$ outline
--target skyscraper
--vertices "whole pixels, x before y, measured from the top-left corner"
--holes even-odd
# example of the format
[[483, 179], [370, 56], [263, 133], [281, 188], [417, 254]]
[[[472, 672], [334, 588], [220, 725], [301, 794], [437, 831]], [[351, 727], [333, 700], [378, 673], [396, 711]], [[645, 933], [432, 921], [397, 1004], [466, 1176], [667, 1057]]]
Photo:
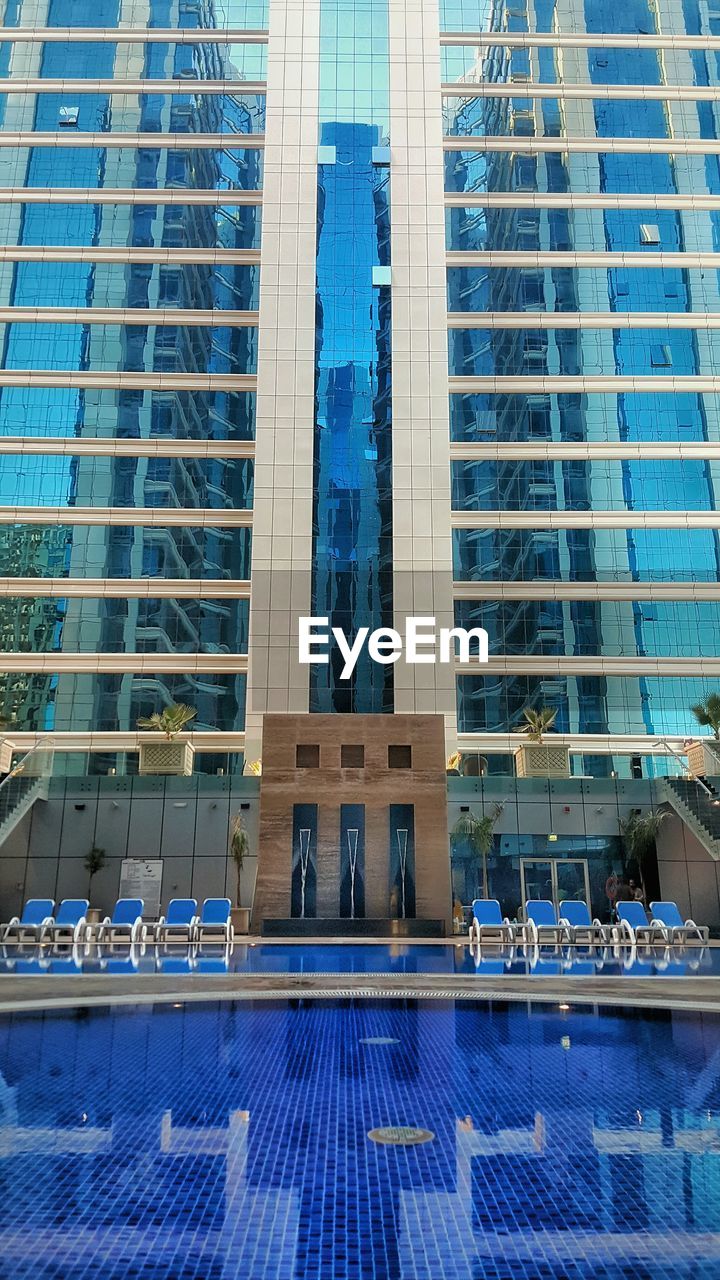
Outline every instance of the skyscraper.
[[[687, 734], [690, 707], [716, 679], [720, 584], [717, 507], [720, 172], [717, 14], [706, 0], [444, 0], [269, 0], [5, 0], [0, 48], [0, 224], [2, 228], [0, 415], [2, 713], [18, 737], [52, 729], [86, 748], [102, 732], [102, 768], [131, 745], [137, 718], [175, 699], [192, 703], [208, 749], [197, 757], [205, 770], [261, 756], [264, 712], [441, 712], [449, 747], [488, 754], [491, 770], [505, 771], [524, 708], [552, 707], [580, 773], [640, 769], [658, 739]], [[413, 615], [488, 629], [490, 664], [379, 665], [364, 654], [349, 681], [337, 661], [305, 668], [297, 663], [298, 618], [323, 615], [342, 629], [397, 627]]]

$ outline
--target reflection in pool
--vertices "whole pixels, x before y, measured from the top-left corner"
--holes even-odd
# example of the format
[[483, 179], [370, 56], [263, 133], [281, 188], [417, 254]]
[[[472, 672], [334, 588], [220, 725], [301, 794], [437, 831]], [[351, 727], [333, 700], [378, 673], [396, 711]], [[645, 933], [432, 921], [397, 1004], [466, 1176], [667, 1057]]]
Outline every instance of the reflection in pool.
[[[439, 1002], [274, 1002], [13, 1015], [0, 1020], [0, 1275], [5, 1280], [73, 1280], [98, 1275], [110, 1280], [370, 1280], [621, 1280], [715, 1280], [720, 1274], [720, 1026], [717, 1017], [665, 1012], [640, 1017], [619, 1010], [527, 1010], [519, 1005]], [[406, 1131], [419, 1129], [434, 1136], [414, 1144]], [[377, 1128], [391, 1133], [381, 1143], [367, 1138]]]
[[500, 976], [504, 974], [571, 977], [604, 976], [718, 976], [720, 972], [720, 947], [680, 946], [529, 947], [469, 946], [464, 943], [452, 944], [374, 943], [370, 944], [294, 943], [235, 943], [234, 947], [170, 945], [46, 947], [0, 947], [0, 973], [21, 976], [121, 973], [185, 975], [231, 972], [241, 974], [404, 974]]

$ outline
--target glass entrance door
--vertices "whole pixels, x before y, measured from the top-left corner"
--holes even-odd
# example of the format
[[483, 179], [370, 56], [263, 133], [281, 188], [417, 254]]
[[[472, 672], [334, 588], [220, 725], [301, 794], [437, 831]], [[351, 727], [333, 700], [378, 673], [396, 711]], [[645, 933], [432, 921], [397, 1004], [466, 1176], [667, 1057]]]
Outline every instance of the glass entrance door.
[[583, 859], [522, 859], [521, 864], [522, 903], [529, 899], [550, 899], [558, 910], [561, 901], [567, 899], [583, 900], [590, 905], [588, 863]]

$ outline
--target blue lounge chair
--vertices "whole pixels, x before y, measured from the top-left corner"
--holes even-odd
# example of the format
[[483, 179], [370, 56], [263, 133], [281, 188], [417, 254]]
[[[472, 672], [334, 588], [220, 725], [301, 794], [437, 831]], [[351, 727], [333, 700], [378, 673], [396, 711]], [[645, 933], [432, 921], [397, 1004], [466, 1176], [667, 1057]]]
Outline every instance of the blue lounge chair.
[[155, 928], [155, 942], [160, 943], [169, 943], [176, 942], [188, 944], [194, 941], [198, 920], [196, 899], [172, 899], [168, 905], [166, 916], [161, 916]]
[[514, 944], [517, 934], [517, 927], [511, 923], [507, 917], [503, 917], [498, 899], [475, 899], [472, 905], [473, 918], [469, 930], [470, 941], [506, 944]]
[[667, 940], [664, 926], [657, 923], [648, 921], [646, 910], [640, 901], [619, 901], [616, 906], [619, 941], [628, 941], [635, 946], [644, 945], [665, 944]]
[[87, 929], [87, 913], [89, 906], [89, 900], [64, 899], [58, 909], [53, 922], [46, 930], [46, 937], [55, 945], [63, 944], [73, 945], [84, 940]]
[[536, 945], [544, 945], [548, 944], [558, 946], [565, 942], [572, 942], [572, 934], [569, 926], [565, 923], [558, 921], [554, 905], [550, 900], [528, 900], [525, 905], [526, 922], [526, 930], [529, 941]]
[[668, 943], [706, 945], [709, 938], [709, 929], [705, 926], [699, 926], [691, 919], [683, 920], [676, 903], [672, 901], [652, 901], [650, 905], [650, 912], [653, 923], [657, 923], [665, 930]]
[[147, 926], [143, 924], [142, 917], [145, 902], [141, 899], [126, 898], [117, 900], [111, 917], [106, 917], [97, 928], [96, 942], [103, 943], [128, 942], [133, 943], [144, 942], [147, 934]]
[[40, 942], [45, 932], [53, 922], [54, 900], [46, 899], [29, 899], [26, 903], [21, 917], [13, 917], [6, 925], [2, 926], [2, 933], [0, 940], [3, 944], [12, 942], [21, 943], [25, 941]]
[[592, 919], [587, 904], [581, 900], [564, 900], [560, 902], [559, 914], [560, 922], [568, 925], [571, 931], [573, 944], [585, 946], [602, 946], [612, 941], [612, 928], [608, 925], [604, 925], [597, 919]]
[[204, 901], [201, 914], [196, 928], [196, 939], [198, 943], [214, 941], [220, 941], [232, 945], [234, 938], [234, 932], [231, 920], [231, 901], [226, 898], [209, 898]]

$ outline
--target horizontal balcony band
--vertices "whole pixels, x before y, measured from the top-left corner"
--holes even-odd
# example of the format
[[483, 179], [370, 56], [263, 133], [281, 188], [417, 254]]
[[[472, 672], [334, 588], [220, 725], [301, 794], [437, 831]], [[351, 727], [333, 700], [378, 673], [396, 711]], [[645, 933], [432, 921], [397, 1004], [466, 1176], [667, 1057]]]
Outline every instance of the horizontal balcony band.
[[173, 308], [94, 308], [24, 307], [0, 307], [0, 323], [15, 324], [21, 323], [36, 324], [111, 325], [211, 327], [253, 327], [259, 324], [259, 315], [257, 311], [208, 310]]
[[[146, 740], [145, 736], [134, 732], [54, 732], [50, 735], [46, 733], [18, 732], [11, 730], [8, 736], [19, 752], [26, 752], [37, 746], [47, 745], [49, 736], [56, 752], [109, 753], [131, 751], [138, 751], [141, 740]], [[206, 732], [189, 733], [186, 738], [193, 743], [196, 753], [223, 753], [242, 752], [244, 748], [245, 733], [210, 731]]]
[[704, 195], [659, 194], [643, 192], [634, 194], [602, 192], [598, 193], [567, 192], [563, 193], [535, 192], [499, 192], [489, 193], [470, 191], [466, 192], [445, 192], [445, 204], [449, 207], [469, 207], [524, 209], [645, 209], [661, 209], [685, 211], [711, 211], [720, 209], [720, 196]]
[[94, 456], [207, 458], [253, 458], [255, 454], [255, 441], [213, 439], [203, 440], [169, 437], [22, 437], [0, 436], [0, 455], [49, 455]]
[[[64, 94], [69, 92], [80, 95], [99, 94], [118, 95], [138, 93], [143, 95], [162, 93], [181, 95], [220, 94], [256, 95], [266, 93], [267, 85], [266, 81], [247, 81], [232, 79], [223, 80], [175, 79], [90, 79], [71, 77], [67, 79], [0, 79], [0, 94], [5, 95], [36, 93]], [[71, 137], [75, 137], [75, 129], [66, 128], [65, 132]], [[0, 36], [0, 42], [4, 41], [4, 31]]]
[[693, 270], [720, 270], [720, 253], [714, 252], [598, 251], [564, 251], [478, 250], [474, 251], [447, 251], [446, 256], [447, 265], [451, 267], [479, 267], [556, 268], [560, 267], [579, 268], [615, 268], [660, 269], [667, 268]]
[[[517, 675], [578, 677], [582, 676], [697, 677], [720, 675], [720, 658], [683, 657], [657, 658], [632, 655], [623, 658], [593, 656], [587, 657], [541, 656], [530, 655], [491, 657], [487, 663], [472, 662], [455, 664], [456, 675], [513, 676]], [[0, 654], [0, 667], [4, 660]]]
[[75, 673], [162, 674], [166, 673], [203, 674], [246, 673], [248, 668], [248, 656], [239, 654], [153, 653], [31, 653], [0, 651], [0, 672], [71, 674]]
[[32, 370], [0, 370], [0, 386], [25, 387], [92, 387], [110, 389], [152, 390], [160, 392], [179, 391], [254, 391], [258, 382], [255, 375], [195, 374], [156, 372], [119, 372]]
[[264, 148], [265, 140], [263, 134], [238, 133], [216, 134], [184, 133], [122, 133], [78, 131], [35, 132], [27, 131], [0, 133], [0, 148], [23, 148], [119, 149], [186, 150], [209, 149], [226, 151]]
[[720, 99], [720, 86], [677, 85], [563, 84], [524, 82], [496, 82], [485, 80], [468, 82], [460, 81], [443, 83], [441, 87], [442, 95], [448, 97], [478, 98], [537, 99], [655, 100], [684, 101], [715, 101]]
[[[687, 738], [671, 735], [660, 738], [656, 735], [624, 735], [551, 733], [546, 740], [555, 745], [567, 746], [572, 754], [641, 755], [669, 756], [675, 753], [683, 754]], [[505, 754], [513, 752], [517, 747], [527, 744], [527, 736], [521, 733], [459, 733], [457, 740], [459, 749], [494, 754]]]
[[[558, 312], [548, 311], [542, 312], [517, 311], [513, 312], [449, 312], [447, 319], [448, 329], [482, 329], [514, 330], [537, 329], [547, 330], [562, 329], [605, 329], [609, 330], [636, 329], [686, 329], [699, 330], [720, 328], [720, 313], [702, 312], [689, 313], [683, 312]], [[0, 319], [4, 319], [4, 313], [0, 309]]]
[[51, 203], [75, 205], [121, 205], [125, 204], [164, 205], [256, 206], [262, 204], [262, 191], [177, 188], [96, 188], [43, 188], [17, 187], [13, 188], [0, 188], [0, 204], [42, 204]]
[[720, 601], [720, 582], [623, 582], [491, 581], [474, 582], [456, 581], [453, 585], [453, 597], [458, 600], [477, 601], [487, 600], [534, 601], [633, 601], [637, 600], [676, 601]]
[[151, 28], [35, 27], [29, 28], [7, 27], [2, 30], [1, 43], [133, 43], [165, 43], [184, 44], [225, 43], [268, 44], [268, 31], [263, 29], [209, 28]]
[[440, 32], [440, 46], [468, 46], [480, 48], [589, 48], [596, 49], [619, 48], [644, 50], [655, 49], [680, 49], [709, 51], [720, 51], [720, 37], [707, 35], [667, 34], [618, 34], [602, 33], [578, 34], [483, 32]]
[[604, 529], [667, 528], [699, 529], [704, 528], [720, 528], [720, 511], [658, 511], [636, 510], [610, 511], [606, 510], [564, 511], [555, 509], [532, 511], [451, 511], [451, 527], [458, 529], [503, 529], [507, 530], [530, 529], [540, 530], [589, 528]]
[[[659, 376], [646, 377], [620, 376], [564, 376], [498, 377], [486, 376], [468, 377], [450, 376], [449, 381], [449, 394], [471, 394], [478, 393], [503, 394], [514, 393], [528, 395], [586, 393], [662, 393], [669, 394], [684, 393], [695, 394], [720, 392], [720, 377], [690, 376]], [[0, 385], [5, 374], [0, 373]]]
[[[442, 139], [445, 151], [478, 152], [504, 152], [524, 155], [546, 153], [574, 154], [578, 153], [659, 154], [674, 154], [693, 155], [720, 154], [720, 139], [668, 138], [576, 137], [545, 137], [470, 135], [466, 136], [446, 136]], [[33, 135], [22, 134], [23, 143], [14, 145], [33, 145], [25, 140]]]
[[679, 462], [697, 460], [720, 460], [720, 441], [619, 442], [593, 441], [564, 442], [552, 441], [519, 441], [504, 443], [453, 442], [450, 446], [450, 460], [520, 461], [525, 460], [555, 461], [602, 460], [671, 460]]
[[172, 527], [208, 527], [213, 528], [252, 527], [252, 509], [227, 509], [127, 508], [69, 506], [65, 507], [1, 506], [0, 511], [0, 525], [11, 524], [97, 526]]
[[59, 246], [45, 245], [37, 246], [0, 246], [0, 261], [21, 262], [65, 262], [80, 263], [87, 262], [174, 265], [260, 265], [260, 249], [231, 250], [212, 248], [168, 248], [160, 247], [144, 248], [125, 246], [106, 247], [94, 246]]
[[249, 580], [173, 579], [145, 578], [121, 579], [92, 578], [72, 579], [61, 578], [43, 579], [36, 578], [0, 578], [0, 597], [58, 598], [89, 599], [93, 598], [132, 599], [159, 598], [188, 599], [250, 599], [250, 584]]

